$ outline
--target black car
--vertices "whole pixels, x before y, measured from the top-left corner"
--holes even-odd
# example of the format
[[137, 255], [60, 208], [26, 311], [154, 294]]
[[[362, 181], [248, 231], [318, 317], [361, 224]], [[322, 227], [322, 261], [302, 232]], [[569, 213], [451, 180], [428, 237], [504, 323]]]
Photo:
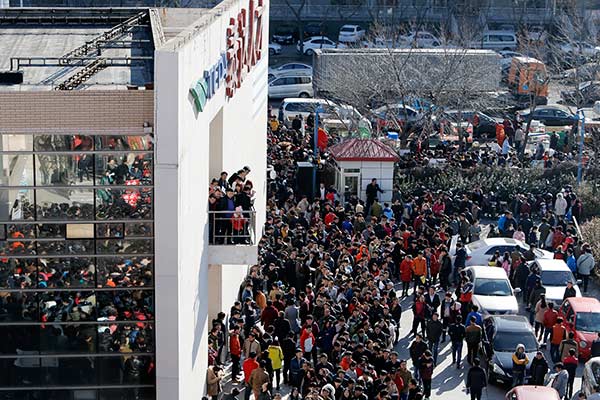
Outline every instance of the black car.
[[561, 97], [564, 102], [568, 104], [574, 105], [579, 107], [586, 106], [592, 106], [595, 102], [600, 100], [600, 82], [596, 81], [589, 81], [581, 84], [578, 90], [564, 91], [561, 92]]
[[[578, 117], [562, 107], [550, 106], [537, 106], [533, 114], [533, 119], [537, 120], [548, 126], [558, 126], [573, 125], [577, 123]], [[518, 112], [525, 121], [529, 116], [530, 112], [529, 110]]]
[[309, 23], [304, 26], [304, 34], [305, 38], [307, 38], [315, 36], [321, 36], [326, 35], [325, 29], [324, 28], [322, 24], [318, 23]]
[[275, 26], [273, 26], [272, 41], [276, 43], [284, 45], [288, 44], [293, 44], [297, 42], [299, 37], [298, 31], [298, 27], [292, 24], [278, 24]]
[[[474, 128], [473, 135], [476, 138], [480, 138], [485, 136], [490, 137], [495, 137], [496, 129], [496, 124], [502, 122], [502, 119], [496, 119], [484, 113], [471, 110], [467, 110], [465, 111], [460, 111], [460, 115], [463, 122], [469, 122], [473, 124], [475, 113], [479, 118], [479, 124]], [[458, 111], [446, 111], [445, 113], [449, 119], [458, 124], [459, 113]]]
[[[538, 343], [533, 330], [528, 320], [525, 316], [510, 315], [497, 315], [488, 317], [484, 320], [483, 327], [484, 340], [480, 355], [482, 367], [487, 370], [489, 383], [501, 382], [511, 384], [512, 382], [512, 356], [519, 344], [524, 345], [526, 354], [531, 362], [539, 348]], [[528, 377], [530, 364], [526, 368], [526, 382]]]

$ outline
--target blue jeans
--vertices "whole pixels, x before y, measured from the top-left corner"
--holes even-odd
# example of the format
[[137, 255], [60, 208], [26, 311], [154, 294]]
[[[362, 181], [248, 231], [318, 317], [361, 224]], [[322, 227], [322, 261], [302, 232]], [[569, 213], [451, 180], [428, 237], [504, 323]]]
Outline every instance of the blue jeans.
[[512, 386], [514, 387], [525, 384], [524, 383], [524, 372], [517, 372], [513, 371], [513, 382]]
[[400, 393], [400, 400], [408, 400], [408, 393]]
[[429, 345], [433, 356], [434, 361], [434, 365], [437, 365], [437, 361], [439, 352], [439, 340], [437, 341], [430, 341]]
[[552, 361], [556, 363], [556, 362], [560, 361], [559, 346], [560, 345], [551, 344], [550, 347], [550, 354]]
[[463, 341], [452, 341], [452, 364], [457, 363], [455, 364], [460, 365], [462, 357], [462, 355]]

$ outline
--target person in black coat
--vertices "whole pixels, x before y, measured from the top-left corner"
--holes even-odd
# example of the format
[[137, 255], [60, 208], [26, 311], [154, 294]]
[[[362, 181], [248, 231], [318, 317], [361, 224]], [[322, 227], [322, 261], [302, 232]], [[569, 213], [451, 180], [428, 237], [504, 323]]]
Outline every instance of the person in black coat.
[[530, 371], [531, 376], [529, 384], [536, 385], [540, 386], [544, 385], [544, 380], [549, 368], [547, 361], [541, 351], [538, 351], [536, 355], [531, 362]]
[[487, 377], [485, 372], [480, 366], [480, 361], [478, 357], [473, 360], [473, 365], [468, 371], [466, 383], [467, 393], [470, 392], [471, 400], [481, 400], [483, 390], [487, 385]]

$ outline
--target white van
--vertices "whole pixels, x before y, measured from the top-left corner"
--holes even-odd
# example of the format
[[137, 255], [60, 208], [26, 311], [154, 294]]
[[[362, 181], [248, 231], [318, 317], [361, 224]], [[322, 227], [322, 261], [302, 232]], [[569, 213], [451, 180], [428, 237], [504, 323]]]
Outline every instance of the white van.
[[313, 95], [312, 77], [303, 75], [285, 75], [287, 76], [276, 77], [270, 80], [268, 88], [268, 94], [269, 98], [277, 98], [296, 97], [305, 98], [312, 97]]
[[485, 31], [479, 40], [473, 41], [473, 47], [484, 49], [495, 50], [516, 50], [518, 44], [516, 34], [510, 31]]

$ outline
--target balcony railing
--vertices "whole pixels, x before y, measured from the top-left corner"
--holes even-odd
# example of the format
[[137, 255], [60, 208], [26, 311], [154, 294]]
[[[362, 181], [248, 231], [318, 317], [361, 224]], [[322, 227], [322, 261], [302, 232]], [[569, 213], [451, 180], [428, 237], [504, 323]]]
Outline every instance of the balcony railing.
[[256, 210], [248, 210], [239, 212], [231, 211], [209, 211], [209, 245], [242, 245], [251, 246], [256, 244]]

